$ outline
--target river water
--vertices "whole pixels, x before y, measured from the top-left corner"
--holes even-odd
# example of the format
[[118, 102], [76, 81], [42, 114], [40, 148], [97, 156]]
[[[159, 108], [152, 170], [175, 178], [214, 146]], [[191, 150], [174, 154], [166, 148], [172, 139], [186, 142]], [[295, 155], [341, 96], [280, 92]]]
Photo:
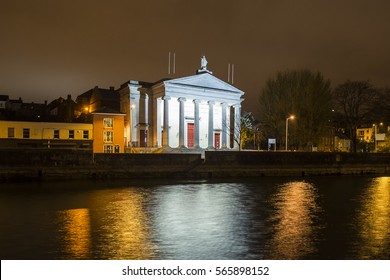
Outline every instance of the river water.
[[205, 259], [390, 259], [390, 177], [341, 177], [274, 178], [268, 177], [222, 181], [209, 180], [201, 181], [133, 181], [71, 181], [59, 183], [0, 184], [0, 259]]

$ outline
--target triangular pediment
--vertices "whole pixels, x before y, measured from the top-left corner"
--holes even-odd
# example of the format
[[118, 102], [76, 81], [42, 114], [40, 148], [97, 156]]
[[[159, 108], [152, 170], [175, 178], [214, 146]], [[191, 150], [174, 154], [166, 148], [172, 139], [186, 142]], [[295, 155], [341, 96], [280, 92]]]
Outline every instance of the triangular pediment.
[[177, 85], [193, 87], [211, 89], [221, 91], [225, 91], [234, 92], [238, 94], [244, 94], [244, 92], [239, 89], [208, 73], [202, 73], [204, 74], [199, 74], [191, 76], [180, 78], [170, 80], [163, 82], [167, 85]]

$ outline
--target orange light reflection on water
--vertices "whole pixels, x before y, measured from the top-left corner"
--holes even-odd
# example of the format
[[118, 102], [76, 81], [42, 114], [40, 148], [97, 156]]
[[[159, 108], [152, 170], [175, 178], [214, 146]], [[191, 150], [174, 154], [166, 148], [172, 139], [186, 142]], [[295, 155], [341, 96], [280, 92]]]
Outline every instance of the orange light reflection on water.
[[63, 242], [65, 253], [66, 258], [75, 259], [85, 259], [89, 258], [90, 248], [90, 215], [88, 209], [71, 209], [67, 210], [59, 211], [59, 219], [61, 226], [61, 231], [63, 234]]
[[388, 248], [390, 240], [390, 177], [381, 177], [379, 178], [375, 178], [365, 193], [363, 199], [363, 203], [361, 211], [358, 212], [359, 235], [360, 239], [357, 245], [359, 248], [358, 253], [359, 259], [373, 259], [380, 258], [381, 253]]
[[304, 257], [309, 254], [313, 253], [315, 249], [312, 238], [314, 235], [315, 227], [313, 227], [313, 218], [319, 209], [316, 203], [316, 194], [315, 189], [311, 184], [303, 182], [292, 182], [282, 185], [279, 193], [274, 196], [275, 215], [272, 222], [275, 224], [274, 233], [269, 243], [269, 247], [270, 256], [265, 256], [272, 259], [299, 259]]
[[98, 202], [97, 209], [100, 209], [92, 216], [92, 220], [97, 222], [94, 234], [99, 239], [97, 251], [101, 253], [104, 259], [152, 259], [154, 250], [149, 232], [149, 218], [144, 208], [145, 195], [137, 189], [125, 189], [127, 190], [116, 193], [114, 197]]
[[92, 202], [90, 209], [72, 209], [59, 211], [59, 229], [65, 259], [152, 259], [154, 251], [149, 234], [149, 218], [145, 212], [144, 201], [144, 195], [138, 189], [128, 189], [115, 191], [109, 190], [102, 194], [98, 192], [96, 196], [89, 197]]

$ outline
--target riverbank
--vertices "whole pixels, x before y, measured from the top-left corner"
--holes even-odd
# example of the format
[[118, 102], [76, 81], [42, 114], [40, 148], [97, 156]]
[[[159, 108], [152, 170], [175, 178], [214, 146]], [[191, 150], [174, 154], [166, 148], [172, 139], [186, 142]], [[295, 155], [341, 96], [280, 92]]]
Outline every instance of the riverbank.
[[200, 154], [183, 153], [173, 154], [93, 154], [89, 151], [65, 150], [16, 150], [0, 150], [0, 156], [2, 160], [0, 164], [0, 177], [2, 181], [56, 180], [77, 179], [139, 178], [217, 178], [240, 177], [281, 176], [305, 176], [381, 174], [390, 175], [390, 154], [383, 154], [317, 153], [295, 152], [206, 151], [203, 159]]

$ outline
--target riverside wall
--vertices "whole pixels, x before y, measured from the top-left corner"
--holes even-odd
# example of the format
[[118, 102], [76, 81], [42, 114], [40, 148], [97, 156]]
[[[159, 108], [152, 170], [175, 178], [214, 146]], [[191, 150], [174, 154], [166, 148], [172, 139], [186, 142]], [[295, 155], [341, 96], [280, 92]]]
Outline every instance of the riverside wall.
[[200, 154], [183, 153], [169, 154], [93, 154], [91, 150], [43, 149], [0, 149], [0, 182], [11, 181], [46, 180], [84, 179], [117, 178], [204, 178], [217, 177], [221, 178], [232, 177], [283, 176], [343, 175], [360, 174], [385, 174], [390, 175], [390, 153], [362, 153], [358, 154], [346, 153], [320, 153], [292, 152], [206, 151], [203, 159]]
[[337, 175], [368, 174], [390, 174], [390, 153], [348, 153], [302, 152], [223, 152], [205, 152], [205, 164], [198, 169], [204, 169], [204, 172], [211, 172], [210, 176], [217, 177], [226, 177], [235, 176], [239, 177], [250, 176], [279, 176], [286, 175], [297, 176], [320, 175]]

